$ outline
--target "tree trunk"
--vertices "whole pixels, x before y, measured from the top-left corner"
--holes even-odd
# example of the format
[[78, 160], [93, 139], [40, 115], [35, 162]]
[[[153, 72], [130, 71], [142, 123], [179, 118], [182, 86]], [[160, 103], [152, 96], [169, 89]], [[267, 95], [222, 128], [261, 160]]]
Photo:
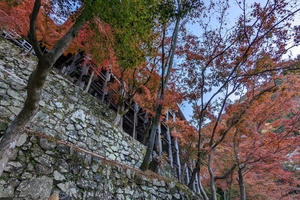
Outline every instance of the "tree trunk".
[[199, 182], [200, 192], [202, 196], [204, 199], [205, 200], [209, 200], [209, 199], [202, 185], [201, 181], [201, 177], [199, 177]]
[[193, 185], [196, 179], [197, 172], [201, 171], [200, 170], [200, 166], [199, 168], [198, 163], [197, 161], [195, 168], [194, 166], [193, 170], [190, 180], [188, 184], [188, 188], [189, 186], [190, 190], [193, 190]]
[[6, 131], [1, 139], [0, 144], [0, 176], [1, 176], [6, 165], [12, 155], [12, 153], [20, 136], [24, 133], [24, 130], [26, 126], [31, 120], [35, 115], [38, 110], [42, 91], [46, 78], [52, 67], [55, 62], [59, 57], [66, 49], [77, 34], [85, 22], [85, 18], [81, 14], [74, 24], [70, 29], [57, 43], [51, 51], [47, 54], [42, 53], [36, 38], [35, 29], [36, 20], [41, 4], [41, 0], [36, 0], [34, 6], [31, 16], [30, 21], [30, 32], [29, 37], [38, 58], [38, 63], [37, 67], [34, 72], [30, 75], [27, 86], [27, 97], [24, 106], [21, 111], [16, 117], [10, 125]]
[[143, 118], [144, 119], [143, 122], [143, 129], [145, 134], [143, 136], [142, 145], [143, 143], [146, 147], [147, 145], [147, 139], [149, 136], [149, 132], [151, 131], [152, 123], [153, 125], [153, 121], [152, 117], [150, 120], [150, 115], [146, 113], [145, 114]]
[[151, 129], [150, 135], [147, 147], [146, 154], [144, 157], [143, 161], [140, 167], [140, 168], [142, 171], [146, 171], [149, 167], [150, 160], [154, 145], [155, 141], [156, 132], [158, 127], [159, 122], [162, 111], [162, 106], [163, 105], [159, 104], [156, 110], [156, 112]]
[[240, 199], [242, 200], [246, 200], [246, 195], [244, 181], [243, 179], [242, 168], [239, 167], [238, 170], [238, 180], [240, 192]]
[[31, 74], [28, 82], [27, 89], [27, 98], [23, 108], [8, 128], [4, 134], [0, 142], [0, 164], [1, 162], [0, 171], [0, 175], [1, 175], [6, 165], [19, 138], [24, 132], [25, 126], [29, 123], [36, 113], [39, 107], [39, 102], [43, 86], [47, 75], [53, 64], [49, 59], [44, 58], [43, 60], [39, 60], [36, 70]]
[[217, 200], [217, 194], [215, 186], [215, 179], [213, 170], [211, 166], [212, 158], [212, 152], [209, 156], [208, 161], [208, 169], [210, 177], [210, 184], [211, 196], [211, 200]]
[[[175, 51], [177, 43], [179, 28], [180, 22], [183, 16], [179, 15], [177, 15], [174, 29], [172, 35], [171, 43], [171, 47], [169, 53], [170, 54], [166, 56], [164, 50], [165, 52], [165, 44], [164, 37], [165, 39], [166, 29], [164, 24], [163, 27], [163, 36], [161, 48], [162, 50], [162, 68], [160, 84], [160, 88], [157, 93], [158, 97], [156, 103], [155, 115], [152, 126], [151, 130], [148, 144], [145, 157], [144, 158], [141, 166], [140, 167], [141, 171], [145, 171], [148, 169], [152, 152], [153, 150], [154, 143], [155, 141], [156, 131], [159, 125], [159, 121], [162, 113], [162, 108], [163, 108], [161, 103], [158, 102], [163, 101], [164, 101], [164, 96], [165, 92], [169, 79], [173, 65]], [[181, 6], [179, 2], [179, 9], [180, 11]], [[167, 57], [168, 62], [164, 61]]]
[[116, 126], [121, 126], [122, 128], [123, 122], [123, 114], [125, 111], [124, 112], [124, 108], [125, 110], [124, 105], [120, 106], [118, 106], [117, 113], [117, 114], [113, 122], [113, 125]]
[[113, 125], [116, 126], [121, 126], [122, 128], [123, 122], [123, 118], [125, 115], [130, 109], [132, 102], [132, 100], [129, 100], [128, 104], [128, 108], [126, 105], [126, 102], [124, 89], [121, 89], [119, 96], [119, 100], [117, 106], [118, 104], [117, 113], [117, 114], [114, 120]]

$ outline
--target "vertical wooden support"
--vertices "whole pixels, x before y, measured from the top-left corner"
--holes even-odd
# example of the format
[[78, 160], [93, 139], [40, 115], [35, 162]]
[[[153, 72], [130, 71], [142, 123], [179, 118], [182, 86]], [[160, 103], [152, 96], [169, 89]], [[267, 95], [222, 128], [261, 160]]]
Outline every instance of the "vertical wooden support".
[[[193, 191], [196, 192], [196, 184], [195, 184], [197, 179], [197, 175], [196, 173], [196, 178], [195, 179], [193, 184], [192, 182], [193, 186]], [[195, 160], [193, 160], [193, 164], [195, 165]]]
[[[170, 129], [171, 128], [167, 127], [167, 133], [166, 137], [167, 135], [168, 147], [168, 153], [170, 161], [170, 164], [173, 168], [173, 158], [172, 147], [172, 143], [170, 133]], [[167, 111], [166, 118], [167, 122], [169, 119], [169, 111]]]
[[157, 131], [156, 140], [156, 147], [158, 151], [159, 156], [163, 155], [162, 154], [162, 149], [161, 134], [161, 123], [159, 123]]
[[108, 69], [106, 70], [105, 79], [102, 90], [103, 92], [101, 100], [103, 103], [105, 99], [105, 96], [107, 93], [108, 88], [107, 90], [107, 84], [110, 80], [111, 76], [110, 70]]
[[81, 73], [77, 81], [76, 80], [76, 85], [80, 87], [81, 88], [85, 87], [84, 86], [84, 82], [85, 83], [83, 80], [83, 76], [87, 75], [88, 74], [89, 66], [87, 63], [88, 63], [88, 62], [87, 58], [83, 63], [81, 67]]
[[185, 184], [188, 185], [190, 181], [189, 167], [188, 166], [186, 162], [184, 165], [185, 171], [184, 172], [186, 177], [186, 181]]
[[61, 68], [61, 73], [65, 75], [67, 74], [67, 70], [69, 66], [70, 65], [64, 65], [62, 69]]
[[[180, 160], [179, 147], [177, 139], [175, 137], [174, 144], [176, 151], [176, 156], [175, 160], [176, 158], [176, 163], [178, 166], [178, 179], [180, 179], [181, 173], [181, 164]], [[173, 114], [173, 122], [177, 121], [176, 120], [176, 116], [177, 115]]]
[[[199, 194], [200, 192], [200, 188], [199, 183], [200, 179], [199, 181], [200, 176], [199, 178], [199, 172], [197, 172], [196, 175], [193, 185], [193, 191]], [[193, 161], [193, 165], [196, 165], [196, 161], [194, 159]], [[192, 174], [191, 173], [189, 177], [191, 177]]]
[[181, 174], [181, 164], [180, 160], [179, 151], [178, 143], [177, 139], [174, 140], [174, 144], [176, 151], [176, 162], [178, 166], [178, 180], [180, 178]]
[[85, 92], [87, 93], [88, 92], [94, 76], [94, 70], [93, 70], [90, 76], [87, 86], [86, 85]]
[[66, 75], [72, 75], [70, 74], [76, 70], [76, 60], [77, 60], [82, 56], [79, 54], [75, 54], [77, 55], [73, 56], [73, 61], [70, 66], [69, 70], [67, 70], [67, 72], [68, 74]]
[[134, 117], [133, 122], [133, 138], [136, 139], [137, 139], [136, 126], [138, 125], [138, 121], [137, 114], [139, 110], [139, 107], [137, 103], [134, 103], [134, 114], [133, 119]]
[[146, 145], [147, 147], [147, 137], [148, 139], [150, 129], [151, 125], [150, 126], [150, 127], [148, 126], [149, 122], [150, 122], [148, 113], [146, 112], [144, 112], [143, 121], [143, 130], [144, 136], [143, 134], [142, 144]]
[[197, 173], [196, 176], [194, 186], [195, 184], [195, 190], [194, 191], [199, 194], [200, 193], [199, 180], [199, 173]]

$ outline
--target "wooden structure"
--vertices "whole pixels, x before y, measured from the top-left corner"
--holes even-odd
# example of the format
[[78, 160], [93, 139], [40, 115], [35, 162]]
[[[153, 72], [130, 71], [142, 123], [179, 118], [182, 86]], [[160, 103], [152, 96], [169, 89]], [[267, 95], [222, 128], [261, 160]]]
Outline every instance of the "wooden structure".
[[[148, 141], [148, 136], [147, 132], [150, 130], [152, 117], [135, 103], [133, 103], [127, 113], [123, 116], [122, 125], [124, 131], [146, 146]], [[178, 180], [181, 174], [181, 167], [178, 141], [172, 137], [170, 128], [163, 122], [161, 122], [157, 130], [156, 140], [154, 149], [159, 157], [164, 153], [168, 156], [169, 164], [176, 169]], [[82, 88], [86, 86], [91, 76], [91, 72], [88, 66], [82, 65], [85, 59], [85, 55], [82, 52], [74, 56], [61, 57], [55, 65], [62, 74], [70, 76], [75, 84]], [[104, 103], [108, 105], [108, 107], [116, 112], [118, 109], [112, 98], [112, 94], [118, 92], [108, 87], [108, 82], [119, 81], [109, 70], [102, 70], [99, 75], [93, 78], [92, 79], [88, 92]], [[175, 120], [176, 116], [181, 119], [185, 119], [181, 111], [175, 113], [170, 110], [165, 114], [166, 120]], [[126, 102], [128, 106], [128, 102]]]
[[9, 39], [10, 40], [17, 45], [21, 47], [25, 50], [30, 53], [35, 54], [35, 53], [32, 46], [29, 42], [24, 39], [22, 39], [20, 35], [17, 34], [14, 30], [8, 31], [2, 30], [2, 35], [5, 39]]
[[[26, 40], [24, 39], [18, 34], [13, 30], [8, 31], [2, 30], [2, 36], [6, 39], [10, 40], [12, 42], [25, 50], [28, 54], [32, 54], [35, 55], [35, 52], [32, 45]], [[48, 51], [45, 47], [41, 47], [43, 53], [48, 52]]]
[[[176, 169], [178, 181], [182, 181], [180, 177], [184, 177], [185, 184], [188, 184], [192, 173], [191, 168], [185, 163], [182, 164], [180, 160], [180, 150], [176, 138], [172, 137], [170, 128], [162, 121], [159, 125], [156, 133], [156, 137], [154, 149], [157, 155], [162, 156], [163, 154], [167, 155], [170, 166]], [[74, 55], [61, 56], [54, 65], [60, 72], [70, 78], [73, 82], [75, 84], [82, 88], [84, 88], [88, 83], [91, 77], [92, 72], [90, 69], [92, 63], [89, 65], [83, 65], [86, 58], [83, 52]], [[148, 142], [148, 134], [147, 134], [151, 127], [152, 116], [148, 113], [147, 113], [134, 102], [130, 109], [125, 115], [122, 120], [122, 126], [124, 131], [146, 146]], [[91, 84], [88, 91], [89, 93], [107, 105], [108, 107], [116, 112], [118, 108], [114, 102], [111, 94], [118, 93], [111, 88], [109, 90], [108, 83], [119, 80], [108, 70], [102, 70], [98, 76], [92, 78]], [[10, 32], [3, 31], [1, 35], [10, 40], [30, 53], [35, 54], [31, 44]], [[180, 109], [176, 112], [169, 110], [165, 114], [165, 120], [171, 120], [175, 121], [175, 117], [185, 120], [184, 116]], [[193, 188], [195, 192], [200, 193], [198, 175], [196, 178]], [[45, 48], [43, 52], [48, 52]], [[128, 106], [128, 102], [126, 102]]]

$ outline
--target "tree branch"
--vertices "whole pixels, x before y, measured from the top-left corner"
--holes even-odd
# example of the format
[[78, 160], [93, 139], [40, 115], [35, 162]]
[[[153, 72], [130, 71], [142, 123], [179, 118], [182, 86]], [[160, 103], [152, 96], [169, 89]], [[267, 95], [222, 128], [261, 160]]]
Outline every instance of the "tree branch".
[[[50, 52], [48, 53], [51, 58], [56, 61], [64, 52], [73, 40], [77, 35], [83, 26], [89, 19], [87, 19], [85, 13], [84, 15], [85, 10], [84, 7], [82, 7], [78, 16], [75, 23], [74, 24], [68, 31], [56, 44]], [[87, 10], [86, 12], [88, 12]]]
[[40, 48], [39, 44], [37, 40], [36, 33], [36, 24], [38, 15], [41, 5], [41, 0], [36, 0], [34, 4], [34, 6], [31, 14], [30, 15], [30, 29], [28, 34], [31, 44], [33, 47], [36, 55], [39, 59], [41, 58], [43, 54]]
[[237, 166], [237, 164], [235, 164], [222, 176], [215, 176], [214, 179], [215, 181], [219, 179], [226, 179], [233, 171]]

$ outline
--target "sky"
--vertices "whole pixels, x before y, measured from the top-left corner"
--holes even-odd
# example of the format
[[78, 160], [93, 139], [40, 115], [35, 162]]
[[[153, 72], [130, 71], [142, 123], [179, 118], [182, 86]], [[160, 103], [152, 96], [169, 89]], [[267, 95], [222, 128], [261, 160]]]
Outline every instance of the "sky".
[[[59, 5], [57, 2], [53, 4], [52, 5], [52, 9], [54, 13], [50, 14], [50, 18], [58, 25], [63, 25], [61, 24], [65, 23], [69, 16], [70, 12], [72, 13], [79, 9], [81, 4], [80, 5], [79, 1], [74, 1], [74, 3], [71, 2], [71, 4], [65, 1], [62, 1], [63, 5]], [[63, 11], [65, 11], [64, 8], [69, 8], [67, 9], [69, 13], [67, 14]]]
[[[235, 23], [238, 18], [238, 17], [241, 12], [240, 8], [237, 5], [237, 1], [233, 0], [230, 0], [229, 3], [230, 7], [227, 14], [227, 22], [229, 25]], [[180, 105], [180, 107], [185, 116], [187, 120], [191, 120], [191, 116], [193, 112], [192, 109], [191, 105], [186, 102], [185, 102]], [[201, 29], [195, 24], [191, 24], [189, 25], [188, 26], [188, 30], [193, 33], [197, 35], [197, 34], [201, 34]], [[295, 47], [288, 53], [291, 53], [293, 57], [298, 55], [299, 53], [300, 55], [300, 47]], [[257, 1], [251, 0], [246, 0], [247, 4], [252, 4], [255, 2], [261, 3], [263, 6], [266, 2], [266, 0], [255, 0]], [[293, 25], [300, 25], [300, 12], [294, 19]], [[216, 20], [212, 20], [211, 22], [211, 26], [218, 25], [217, 21]], [[230, 99], [235, 101], [236, 97], [235, 97], [234, 97]], [[205, 0], [206, 5], [208, 2], [209, 4], [209, 0]], [[210, 95], [208, 93], [207, 98], [208, 99]], [[287, 54], [284, 58], [288, 58]]]

